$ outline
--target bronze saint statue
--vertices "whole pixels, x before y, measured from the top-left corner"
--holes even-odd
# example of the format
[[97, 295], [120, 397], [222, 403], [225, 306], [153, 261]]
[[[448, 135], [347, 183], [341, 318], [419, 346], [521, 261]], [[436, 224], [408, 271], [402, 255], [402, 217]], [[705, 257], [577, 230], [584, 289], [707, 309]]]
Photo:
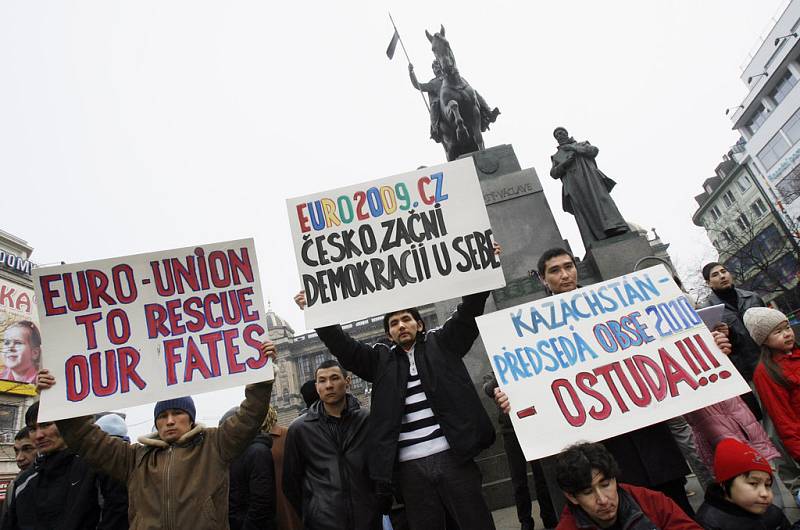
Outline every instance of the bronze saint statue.
[[[500, 112], [497, 108], [490, 109], [483, 98], [460, 76], [453, 53], [445, 36], [444, 26], [440, 31], [432, 35], [426, 30], [426, 36], [431, 43], [436, 62], [441, 69], [441, 78], [436, 73], [436, 65], [433, 72], [437, 77], [424, 85], [420, 85], [413, 74], [413, 67], [409, 67], [414, 87], [429, 93], [439, 84], [437, 103], [439, 108], [438, 116], [435, 115], [433, 98], [431, 98], [431, 119], [432, 137], [443, 144], [449, 162], [461, 155], [484, 149], [484, 143], [482, 135], [496, 119]], [[433, 134], [434, 119], [436, 119], [437, 134]]]
[[430, 137], [439, 144], [441, 141], [441, 136], [439, 132], [439, 123], [441, 115], [441, 110], [439, 104], [439, 92], [441, 88], [443, 77], [438, 61], [434, 60], [432, 64], [432, 69], [435, 77], [426, 83], [419, 83], [414, 72], [414, 67], [410, 62], [408, 66], [410, 79], [413, 87], [418, 90], [425, 92], [428, 97], [430, 116]]
[[557, 127], [553, 134], [558, 142], [558, 150], [551, 158], [552, 164], [551, 177], [562, 180], [562, 202], [563, 210], [574, 215], [585, 247], [588, 250], [593, 242], [606, 239], [629, 232], [629, 228], [610, 196], [610, 192], [616, 183], [598, 169], [595, 160], [599, 150], [588, 142], [576, 142], [563, 127]]

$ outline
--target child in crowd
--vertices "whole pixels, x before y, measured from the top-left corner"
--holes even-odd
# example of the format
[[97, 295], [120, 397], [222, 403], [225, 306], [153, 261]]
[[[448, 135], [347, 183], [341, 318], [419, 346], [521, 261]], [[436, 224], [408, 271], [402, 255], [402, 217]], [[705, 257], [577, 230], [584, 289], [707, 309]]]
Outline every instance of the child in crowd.
[[735, 439], [724, 439], [717, 446], [714, 459], [714, 470], [716, 482], [708, 488], [703, 505], [698, 509], [696, 520], [707, 530], [754, 530], [758, 529], [779, 530], [788, 530], [792, 528], [787, 518], [779, 508], [772, 504], [773, 497], [772, 486], [772, 470], [767, 460], [754, 449], [746, 444]]
[[754, 341], [762, 348], [761, 359], [755, 371], [753, 380], [762, 403], [773, 422], [781, 441], [792, 458], [800, 462], [800, 350], [795, 341], [795, 335], [785, 315], [777, 310], [759, 307], [748, 309], [744, 315], [744, 323]]

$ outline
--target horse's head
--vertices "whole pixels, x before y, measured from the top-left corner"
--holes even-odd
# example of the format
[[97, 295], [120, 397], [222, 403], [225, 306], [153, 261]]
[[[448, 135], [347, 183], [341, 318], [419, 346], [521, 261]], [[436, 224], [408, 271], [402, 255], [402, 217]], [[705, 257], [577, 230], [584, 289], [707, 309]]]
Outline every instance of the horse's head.
[[445, 28], [441, 24], [440, 31], [432, 35], [426, 30], [425, 32], [426, 36], [431, 43], [433, 53], [440, 65], [445, 75], [453, 73], [456, 69], [455, 59], [449, 43], [445, 37]]

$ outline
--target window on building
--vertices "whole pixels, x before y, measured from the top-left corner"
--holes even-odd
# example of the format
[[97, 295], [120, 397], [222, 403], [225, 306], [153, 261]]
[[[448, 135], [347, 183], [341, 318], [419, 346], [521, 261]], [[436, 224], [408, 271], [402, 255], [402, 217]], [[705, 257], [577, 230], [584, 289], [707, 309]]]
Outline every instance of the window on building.
[[758, 158], [767, 169], [768, 169], [778, 162], [783, 155], [787, 152], [790, 147], [788, 142], [779, 131], [765, 146], [758, 154]]
[[722, 237], [725, 243], [730, 244], [734, 241], [735, 237], [735, 236], [732, 230], [728, 228], [729, 229], [724, 229], [722, 232]]
[[780, 80], [774, 90], [770, 93], [770, 97], [778, 104], [782, 102], [797, 82], [797, 78], [791, 73], [793, 72], [787, 70], [784, 76]]
[[721, 214], [719, 210], [716, 205], [713, 205], [709, 210], [709, 212], [713, 221], [717, 221], [720, 218]]
[[725, 206], [728, 207], [732, 206], [735, 202], [735, 198], [734, 195], [730, 189], [723, 194], [722, 199]]
[[746, 125], [751, 134], [755, 134], [761, 126], [766, 120], [768, 116], [768, 112], [763, 105], [759, 105], [755, 111], [751, 119]]
[[747, 175], [741, 175], [736, 181], [737, 186], [740, 192], [745, 192], [751, 187], [751, 183]]
[[0, 443], [4, 443], [13, 444], [15, 435], [17, 431], [17, 415], [19, 410], [19, 406], [4, 404], [0, 406]]
[[736, 223], [740, 230], [744, 231], [745, 232], [749, 229], [750, 225], [750, 223], [745, 214], [744, 213], [740, 215], [736, 218]]
[[793, 144], [800, 141], [800, 110], [797, 110], [787, 121], [784, 125], [782, 129], [786, 135]]
[[756, 218], [760, 218], [764, 216], [767, 212], [767, 208], [761, 198], [758, 198], [755, 202], [751, 204], [751, 209], [756, 217]]

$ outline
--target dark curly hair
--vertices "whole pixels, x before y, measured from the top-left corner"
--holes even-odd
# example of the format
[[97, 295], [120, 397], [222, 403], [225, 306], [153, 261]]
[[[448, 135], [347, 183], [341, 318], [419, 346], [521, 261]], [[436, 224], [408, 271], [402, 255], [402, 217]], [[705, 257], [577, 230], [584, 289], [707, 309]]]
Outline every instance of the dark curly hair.
[[576, 494], [591, 487], [593, 470], [599, 471], [605, 479], [616, 478], [620, 473], [617, 462], [608, 450], [600, 443], [592, 443], [582, 442], [568, 447], [565, 451], [558, 455], [556, 468], [557, 482], [561, 490], [572, 495]]

